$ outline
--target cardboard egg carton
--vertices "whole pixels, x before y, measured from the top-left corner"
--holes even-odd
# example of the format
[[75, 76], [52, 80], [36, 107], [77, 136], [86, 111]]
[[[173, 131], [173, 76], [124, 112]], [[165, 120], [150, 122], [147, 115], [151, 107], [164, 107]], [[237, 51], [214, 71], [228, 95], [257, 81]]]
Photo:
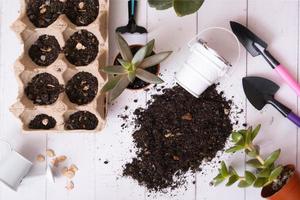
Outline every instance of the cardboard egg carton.
[[[107, 95], [100, 92], [106, 81], [106, 75], [100, 72], [99, 69], [107, 64], [108, 54], [108, 22], [109, 0], [99, 0], [99, 14], [96, 20], [87, 26], [76, 26], [62, 13], [56, 21], [46, 28], [37, 28], [31, 23], [26, 14], [26, 4], [27, 0], [21, 0], [21, 10], [19, 18], [15, 22], [12, 27], [22, 41], [23, 48], [23, 52], [14, 65], [15, 74], [19, 85], [19, 89], [17, 101], [11, 108], [12, 113], [19, 118], [22, 123], [22, 130], [25, 132], [39, 131], [56, 132], [70, 132], [79, 130], [67, 130], [64, 125], [70, 115], [77, 111], [88, 111], [94, 114], [98, 120], [98, 127], [94, 130], [80, 130], [86, 132], [95, 132], [104, 129], [107, 112]], [[65, 87], [68, 81], [77, 73], [82, 71], [89, 72], [98, 79], [98, 92], [93, 101], [85, 105], [78, 105], [71, 102], [65, 92], [61, 93], [56, 102], [50, 105], [38, 105], [33, 103], [25, 94], [24, 89], [34, 76], [40, 73], [46, 72], [56, 77], [60, 83]], [[97, 38], [99, 42], [99, 51], [97, 57], [93, 62], [86, 66], [78, 67], [71, 64], [65, 57], [64, 53], [61, 52], [55, 62], [46, 67], [39, 66], [33, 62], [29, 56], [28, 51], [32, 44], [37, 40], [40, 35], [46, 34], [55, 36], [61, 48], [65, 47], [65, 42], [69, 39], [72, 34], [83, 29], [92, 32]], [[37, 114], [46, 114], [54, 118], [57, 122], [55, 128], [48, 130], [43, 130], [29, 129], [28, 124]]]

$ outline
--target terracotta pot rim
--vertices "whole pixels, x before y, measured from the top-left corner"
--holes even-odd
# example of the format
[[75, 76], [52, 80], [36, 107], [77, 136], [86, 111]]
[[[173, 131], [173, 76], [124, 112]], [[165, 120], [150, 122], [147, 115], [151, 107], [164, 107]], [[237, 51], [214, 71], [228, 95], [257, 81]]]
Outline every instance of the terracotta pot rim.
[[[150, 83], [144, 87], [135, 89], [129, 88], [126, 87], [126, 90], [135, 91], [146, 89], [151, 85], [154, 85]], [[140, 44], [132, 44], [128, 46], [131, 48], [136, 47], [141, 47], [144, 45]], [[158, 64], [154, 66], [157, 66], [157, 73], [154, 75], [158, 75], [160, 71], [160, 64]], [[115, 62], [117, 58], [120, 53], [120, 52], [115, 56], [114, 61]], [[157, 54], [155, 53], [157, 52], [153, 51], [154, 54]]]
[[291, 164], [287, 164], [289, 165], [285, 165], [284, 167], [287, 167], [293, 170], [295, 173], [291, 176], [283, 187], [275, 193], [270, 196], [267, 196], [262, 193], [264, 193], [264, 189], [267, 187], [263, 187], [261, 191], [261, 197], [265, 198], [269, 198], [274, 196], [284, 189], [285, 189], [288, 184], [293, 178], [298, 178], [296, 177], [297, 175], [297, 171], [296, 173], [295, 165]]

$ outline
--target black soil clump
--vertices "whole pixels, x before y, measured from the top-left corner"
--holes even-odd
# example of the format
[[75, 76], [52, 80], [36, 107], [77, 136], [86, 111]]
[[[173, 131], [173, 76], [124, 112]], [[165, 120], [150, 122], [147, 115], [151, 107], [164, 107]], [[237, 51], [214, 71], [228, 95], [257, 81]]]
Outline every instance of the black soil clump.
[[52, 104], [56, 102], [58, 98], [60, 93], [64, 91], [64, 89], [63, 85], [60, 85], [59, 82], [56, 77], [48, 73], [40, 73], [33, 77], [31, 81], [29, 82], [25, 88], [25, 93], [29, 100], [30, 99], [34, 104], [43, 105], [48, 105]]
[[[137, 77], [136, 77], [134, 81], [130, 83], [129, 84], [127, 87], [129, 89], [141, 89], [146, 87], [151, 84], [142, 80]], [[145, 69], [147, 71], [153, 74], [158, 74], [159, 70], [159, 65], [154, 66], [150, 67], [149, 67]], [[133, 54], [134, 54], [143, 46], [138, 45], [134, 45], [130, 47]], [[120, 65], [120, 62], [119, 64], [118, 59], [122, 59], [121, 54], [118, 54], [114, 62], [114, 65]], [[153, 55], [155, 54], [153, 51], [151, 55]]]
[[98, 123], [98, 120], [96, 116], [92, 113], [88, 111], [79, 111], [70, 115], [69, 119], [67, 120], [65, 124], [65, 128], [68, 130], [81, 130], [79, 129], [86, 130], [93, 130], [97, 127]]
[[90, 73], [86, 72], [80, 72], [76, 74], [75, 74], [68, 82], [65, 90], [68, 97], [71, 102], [78, 105], [82, 105], [90, 103], [94, 99], [97, 94], [98, 90], [98, 82], [97, 78]]
[[171, 89], [163, 89], [163, 95], [152, 95], [153, 101], [147, 109], [138, 108], [134, 113], [136, 117], [135, 122], [137, 130], [132, 134], [137, 148], [137, 156], [131, 162], [126, 164], [122, 175], [133, 177], [139, 184], [144, 185], [151, 191], [162, 191], [168, 188], [174, 189], [185, 183], [185, 173], [189, 171], [193, 172], [200, 171], [200, 166], [203, 161], [210, 161], [215, 157], [217, 152], [223, 149], [228, 137], [232, 131], [232, 125], [229, 114], [231, 107], [231, 103], [218, 93], [215, 84], [206, 90], [199, 98], [195, 98], [182, 88], [177, 86]]
[[39, 129], [48, 130], [54, 128], [56, 125], [56, 120], [52, 117], [45, 114], [40, 114], [36, 116], [35, 117], [33, 120], [31, 120], [28, 126], [29, 129]]
[[78, 26], [86, 26], [92, 23], [97, 17], [99, 13], [99, 1], [97, 0], [68, 0], [66, 3], [66, 11], [65, 13], [69, 19], [72, 23]]
[[29, 19], [33, 24], [35, 27], [39, 28], [43, 28], [47, 27], [57, 20], [57, 19], [61, 13], [62, 14], [64, 10], [64, 3], [59, 0], [28, 0], [27, 5], [26, 12]]
[[66, 41], [66, 45], [64, 48], [64, 52], [67, 59], [70, 63], [76, 66], [86, 66], [96, 59], [98, 52], [98, 48], [99, 42], [95, 35], [92, 33], [86, 30], [81, 30], [77, 32], [76, 32]]
[[55, 37], [50, 35], [41, 35], [38, 39], [29, 49], [29, 55], [33, 62], [38, 65], [41, 66], [48, 66], [54, 62], [58, 57], [60, 52], [61, 52], [61, 49], [59, 44]]

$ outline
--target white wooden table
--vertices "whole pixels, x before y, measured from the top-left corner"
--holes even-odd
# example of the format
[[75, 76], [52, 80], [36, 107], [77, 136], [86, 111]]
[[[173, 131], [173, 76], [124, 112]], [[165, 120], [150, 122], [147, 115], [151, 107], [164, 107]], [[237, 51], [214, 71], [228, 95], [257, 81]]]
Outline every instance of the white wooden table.
[[[38, 153], [44, 152], [46, 148], [52, 148], [59, 154], [67, 155], [70, 159], [69, 163], [74, 163], [78, 165], [79, 171], [74, 180], [75, 189], [69, 192], [64, 188], [66, 179], [58, 178], [56, 184], [52, 184], [43, 177], [38, 177], [25, 180], [17, 193], [0, 184], [0, 200], [68, 200], [127, 200], [156, 199], [163, 200], [167, 199], [228, 200], [255, 200], [260, 199], [259, 190], [253, 189], [239, 189], [235, 187], [228, 188], [221, 186], [214, 188], [209, 186], [209, 182], [216, 173], [216, 168], [204, 167], [205, 173], [190, 177], [190, 182], [195, 180], [196, 184], [189, 183], [186, 190], [182, 188], [167, 194], [149, 194], [145, 188], [139, 185], [132, 179], [121, 177], [122, 166], [134, 156], [134, 152], [129, 151], [133, 146], [130, 129], [122, 132], [120, 126], [122, 122], [116, 115], [124, 112], [124, 105], [130, 105], [129, 114], [138, 106], [144, 106], [149, 94], [145, 92], [138, 92], [126, 91], [114, 105], [110, 107], [107, 128], [99, 134], [33, 134], [25, 135], [20, 133], [20, 122], [9, 112], [9, 108], [15, 100], [17, 93], [17, 84], [13, 71], [13, 63], [21, 52], [21, 47], [16, 35], [8, 28], [18, 15], [19, 5], [18, 0], [1, 0], [1, 36], [0, 99], [0, 137], [10, 142], [16, 149], [33, 161]], [[181, 49], [185, 47], [188, 41], [200, 31], [207, 27], [218, 26], [229, 28], [229, 21], [234, 20], [246, 24], [263, 38], [270, 43], [270, 49], [279, 60], [288, 67], [295, 77], [300, 78], [299, 69], [299, 32], [300, 0], [207, 0], [198, 13], [182, 18], [176, 17], [173, 10], [159, 12], [148, 7], [146, 0], [140, 0], [138, 22], [149, 30], [148, 39], [156, 38], [156, 50], [174, 50], [173, 56], [164, 63], [162, 71], [167, 82], [172, 79], [172, 74], [178, 67], [177, 56]], [[277, 97], [296, 112], [298, 108], [298, 100], [295, 94], [271, 69], [262, 58], [254, 58], [246, 54], [243, 48], [241, 59], [233, 73], [232, 78], [227, 84], [231, 85], [230, 89], [225, 89], [225, 93], [229, 96], [234, 95], [237, 103], [246, 110], [243, 118], [250, 124], [263, 123], [262, 133], [257, 140], [262, 146], [262, 151], [266, 153], [278, 148], [282, 148], [282, 155], [280, 160], [283, 164], [292, 163], [298, 166], [298, 172], [300, 168], [297, 162], [300, 158], [300, 139], [296, 126], [285, 119], [272, 107], [268, 106], [261, 112], [257, 111], [246, 101], [242, 91], [241, 78], [247, 75], [258, 75], [267, 77], [277, 82], [281, 87]], [[127, 23], [127, 0], [110, 0], [110, 33], [112, 37], [116, 27]], [[245, 156], [240, 153], [228, 158], [227, 162], [244, 169]], [[110, 61], [117, 53], [114, 41], [110, 41]], [[45, 168], [45, 164], [35, 165], [34, 174]], [[133, 99], [138, 99], [138, 103], [133, 103]], [[108, 164], [103, 163], [108, 160]]]

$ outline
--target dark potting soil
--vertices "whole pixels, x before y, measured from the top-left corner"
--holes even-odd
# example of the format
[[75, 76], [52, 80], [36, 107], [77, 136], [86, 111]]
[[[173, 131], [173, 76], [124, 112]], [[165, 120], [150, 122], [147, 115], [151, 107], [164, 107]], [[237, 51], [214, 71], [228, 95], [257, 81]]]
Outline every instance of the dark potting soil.
[[34, 119], [30, 121], [29, 126], [28, 124], [29, 129], [41, 129], [48, 130], [54, 128], [56, 125], [56, 120], [52, 117], [45, 114], [40, 114], [36, 116], [35, 117]]
[[66, 5], [66, 11], [65, 13], [69, 19], [72, 23], [78, 26], [86, 26], [93, 22], [97, 17], [99, 13], [99, 0], [67, 0]]
[[[130, 83], [127, 87], [129, 89], [139, 89], [147, 87], [151, 83], [148, 83], [142, 80], [137, 77], [136, 77], [134, 81]], [[147, 71], [154, 74], [158, 74], [159, 70], [159, 65], [157, 65], [144, 69]], [[134, 54], [143, 46], [139, 45], [132, 45], [134, 46], [130, 46], [132, 53]], [[120, 62], [119, 64], [118, 59], [122, 59], [121, 54], [118, 54], [114, 62], [114, 65], [120, 65]], [[153, 51], [151, 55], [153, 55], [155, 54]]]
[[47, 27], [57, 20], [57, 19], [61, 13], [62, 14], [64, 10], [64, 4], [62, 1], [58, 0], [28, 0], [27, 5], [26, 12], [29, 19], [34, 25], [35, 27], [39, 28], [43, 28]]
[[69, 119], [67, 120], [65, 124], [65, 128], [68, 130], [77, 130], [81, 129], [86, 130], [93, 130], [97, 127], [98, 123], [98, 120], [96, 116], [92, 113], [88, 111], [79, 111], [70, 115]]
[[48, 73], [40, 73], [33, 77], [31, 81], [29, 82], [25, 88], [25, 93], [28, 98], [33, 101], [34, 104], [43, 105], [48, 105], [53, 104], [57, 100], [60, 93], [64, 91], [64, 89], [63, 85], [60, 85], [59, 82], [56, 77]]
[[152, 95], [153, 101], [147, 109], [138, 108], [134, 113], [136, 118], [135, 122], [137, 130], [133, 134], [134, 142], [137, 148], [137, 156], [129, 163], [124, 166], [123, 176], [129, 176], [138, 181], [139, 184], [144, 185], [151, 191], [160, 191], [169, 188], [173, 189], [185, 183], [185, 173], [189, 171], [193, 172], [201, 170], [199, 167], [203, 160], [208, 161], [213, 159], [218, 151], [223, 149], [228, 137], [232, 131], [232, 125], [229, 114], [231, 109], [231, 101], [227, 101], [222, 95], [217, 92], [215, 84], [206, 90], [199, 98], [195, 98], [182, 88], [178, 86], [170, 89], [163, 89], [163, 95]]
[[78, 105], [82, 105], [90, 103], [95, 97], [97, 95], [98, 89], [98, 82], [97, 78], [90, 73], [86, 72], [80, 72], [76, 74], [75, 74], [68, 82], [66, 86], [65, 91], [70, 101]]
[[54, 36], [48, 35], [41, 35], [38, 39], [29, 49], [29, 55], [33, 62], [40, 66], [48, 66], [54, 62], [58, 57], [61, 50], [60, 46], [58, 42]]
[[85, 66], [89, 64], [96, 59], [98, 52], [98, 48], [99, 42], [95, 35], [92, 33], [86, 30], [81, 30], [79, 31], [74, 33], [66, 42], [66, 44], [64, 48], [64, 52], [67, 59], [70, 63], [76, 66]]

